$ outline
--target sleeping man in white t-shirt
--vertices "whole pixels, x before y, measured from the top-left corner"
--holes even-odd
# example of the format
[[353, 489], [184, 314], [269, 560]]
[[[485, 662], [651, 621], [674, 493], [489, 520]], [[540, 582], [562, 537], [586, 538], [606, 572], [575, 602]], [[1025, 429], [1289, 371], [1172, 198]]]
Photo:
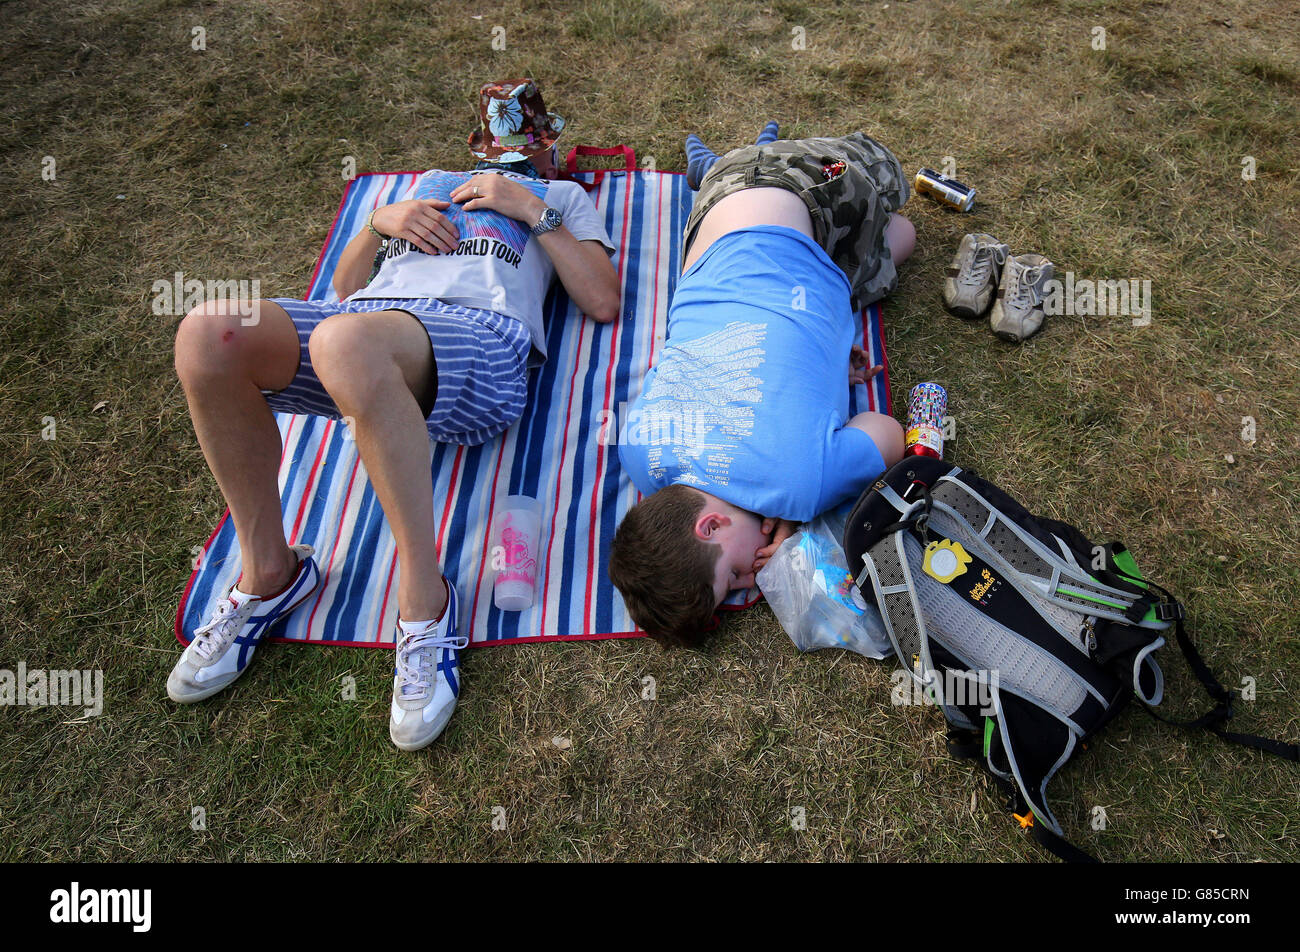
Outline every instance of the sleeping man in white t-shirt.
[[404, 199], [375, 209], [342, 254], [333, 279], [340, 304], [280, 298], [253, 302], [252, 316], [237, 305], [211, 302], [187, 314], [178, 331], [174, 355], [200, 445], [233, 517], [241, 553], [241, 576], [185, 650], [168, 679], [168, 696], [180, 703], [197, 702], [222, 690], [242, 674], [267, 630], [308, 599], [322, 581], [309, 545], [287, 545], [277, 482], [281, 445], [272, 411], [317, 414], [346, 420], [395, 539], [399, 562], [397, 651], [389, 736], [403, 750], [421, 749], [439, 735], [453, 712], [459, 691], [459, 653], [468, 641], [457, 634], [457, 593], [438, 560], [428, 440], [475, 445], [496, 437], [518, 419], [524, 409], [528, 369], [546, 359], [541, 307], [554, 276], [581, 312], [599, 322], [611, 322], [619, 315], [620, 287], [602, 218], [579, 183], [558, 178], [554, 148], [565, 121], [547, 112], [535, 82], [520, 80], [483, 85], [480, 95], [481, 127], [469, 140], [480, 161], [476, 172], [424, 172]]

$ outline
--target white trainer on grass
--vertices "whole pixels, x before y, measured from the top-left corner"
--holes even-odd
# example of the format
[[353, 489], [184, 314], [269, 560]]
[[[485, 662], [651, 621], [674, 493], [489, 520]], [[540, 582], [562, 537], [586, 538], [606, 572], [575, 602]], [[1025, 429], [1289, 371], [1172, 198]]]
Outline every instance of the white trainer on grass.
[[468, 646], [468, 637], [457, 637], [457, 598], [455, 588], [445, 578], [448, 600], [441, 620], [415, 623], [398, 622], [393, 696], [390, 715], [390, 737], [399, 750], [414, 751], [427, 746], [443, 731], [455, 708], [460, 687], [459, 653]]
[[320, 574], [309, 545], [295, 545], [290, 548], [299, 557], [299, 571], [287, 586], [278, 593], [263, 598], [242, 593], [234, 586], [218, 603], [212, 617], [196, 631], [168, 678], [167, 691], [170, 698], [179, 703], [194, 703], [214, 695], [232, 683], [247, 669], [256, 648], [270, 627], [283, 619], [314, 592], [320, 582]]

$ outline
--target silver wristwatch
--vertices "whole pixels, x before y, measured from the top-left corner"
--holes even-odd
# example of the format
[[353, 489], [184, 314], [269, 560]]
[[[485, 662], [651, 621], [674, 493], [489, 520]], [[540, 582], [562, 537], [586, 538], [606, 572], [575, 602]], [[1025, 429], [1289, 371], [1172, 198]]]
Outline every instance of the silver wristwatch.
[[532, 228], [530, 233], [534, 236], [538, 236], [553, 231], [561, 226], [563, 222], [563, 217], [560, 211], [554, 208], [547, 207], [536, 224]]

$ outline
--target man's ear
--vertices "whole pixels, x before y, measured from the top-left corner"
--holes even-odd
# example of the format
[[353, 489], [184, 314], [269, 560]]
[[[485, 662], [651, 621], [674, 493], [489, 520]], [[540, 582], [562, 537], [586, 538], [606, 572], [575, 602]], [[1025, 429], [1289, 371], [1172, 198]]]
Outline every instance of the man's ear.
[[714, 534], [720, 529], [731, 524], [730, 517], [714, 511], [705, 510], [698, 518], [694, 526], [694, 532], [699, 539], [710, 543]]

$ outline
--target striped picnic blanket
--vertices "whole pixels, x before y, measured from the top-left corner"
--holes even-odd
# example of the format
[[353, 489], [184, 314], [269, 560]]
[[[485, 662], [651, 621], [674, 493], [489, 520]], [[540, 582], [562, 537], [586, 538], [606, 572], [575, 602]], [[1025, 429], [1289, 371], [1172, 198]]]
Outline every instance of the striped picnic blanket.
[[[681, 236], [692, 197], [681, 174], [637, 170], [629, 149], [625, 169], [580, 173], [617, 249], [614, 260], [624, 289], [619, 320], [606, 326], [581, 317], [557, 282], [545, 305], [549, 360], [530, 377], [528, 408], [519, 422], [493, 441], [478, 447], [433, 444], [431, 465], [440, 557], [460, 596], [460, 629], [474, 645], [641, 636], [606, 573], [609, 546], [622, 515], [641, 497], [621, 471], [614, 437], [664, 339], [668, 304], [678, 276]], [[284, 525], [289, 542], [312, 544], [324, 581], [314, 596], [278, 629], [278, 641], [393, 647], [397, 561], [394, 541], [346, 428], [322, 417], [277, 414], [284, 445], [279, 475]], [[487, 543], [500, 502], [513, 493], [536, 497], [542, 504], [539, 576], [534, 606], [521, 612], [502, 612], [493, 605], [493, 576]], [[363, 227], [371, 208], [403, 199], [419, 172], [359, 175], [348, 185], [313, 276], [307, 300], [336, 300], [330, 280], [344, 245]], [[239, 574], [239, 544], [227, 511], [200, 554], [176, 613], [176, 636], [185, 644]], [[888, 406], [888, 384], [883, 374], [852, 395], [852, 412]], [[864, 312], [863, 342], [875, 363], [885, 363], [879, 306]], [[735, 598], [732, 607], [743, 607], [759, 597], [756, 589], [750, 598]]]

